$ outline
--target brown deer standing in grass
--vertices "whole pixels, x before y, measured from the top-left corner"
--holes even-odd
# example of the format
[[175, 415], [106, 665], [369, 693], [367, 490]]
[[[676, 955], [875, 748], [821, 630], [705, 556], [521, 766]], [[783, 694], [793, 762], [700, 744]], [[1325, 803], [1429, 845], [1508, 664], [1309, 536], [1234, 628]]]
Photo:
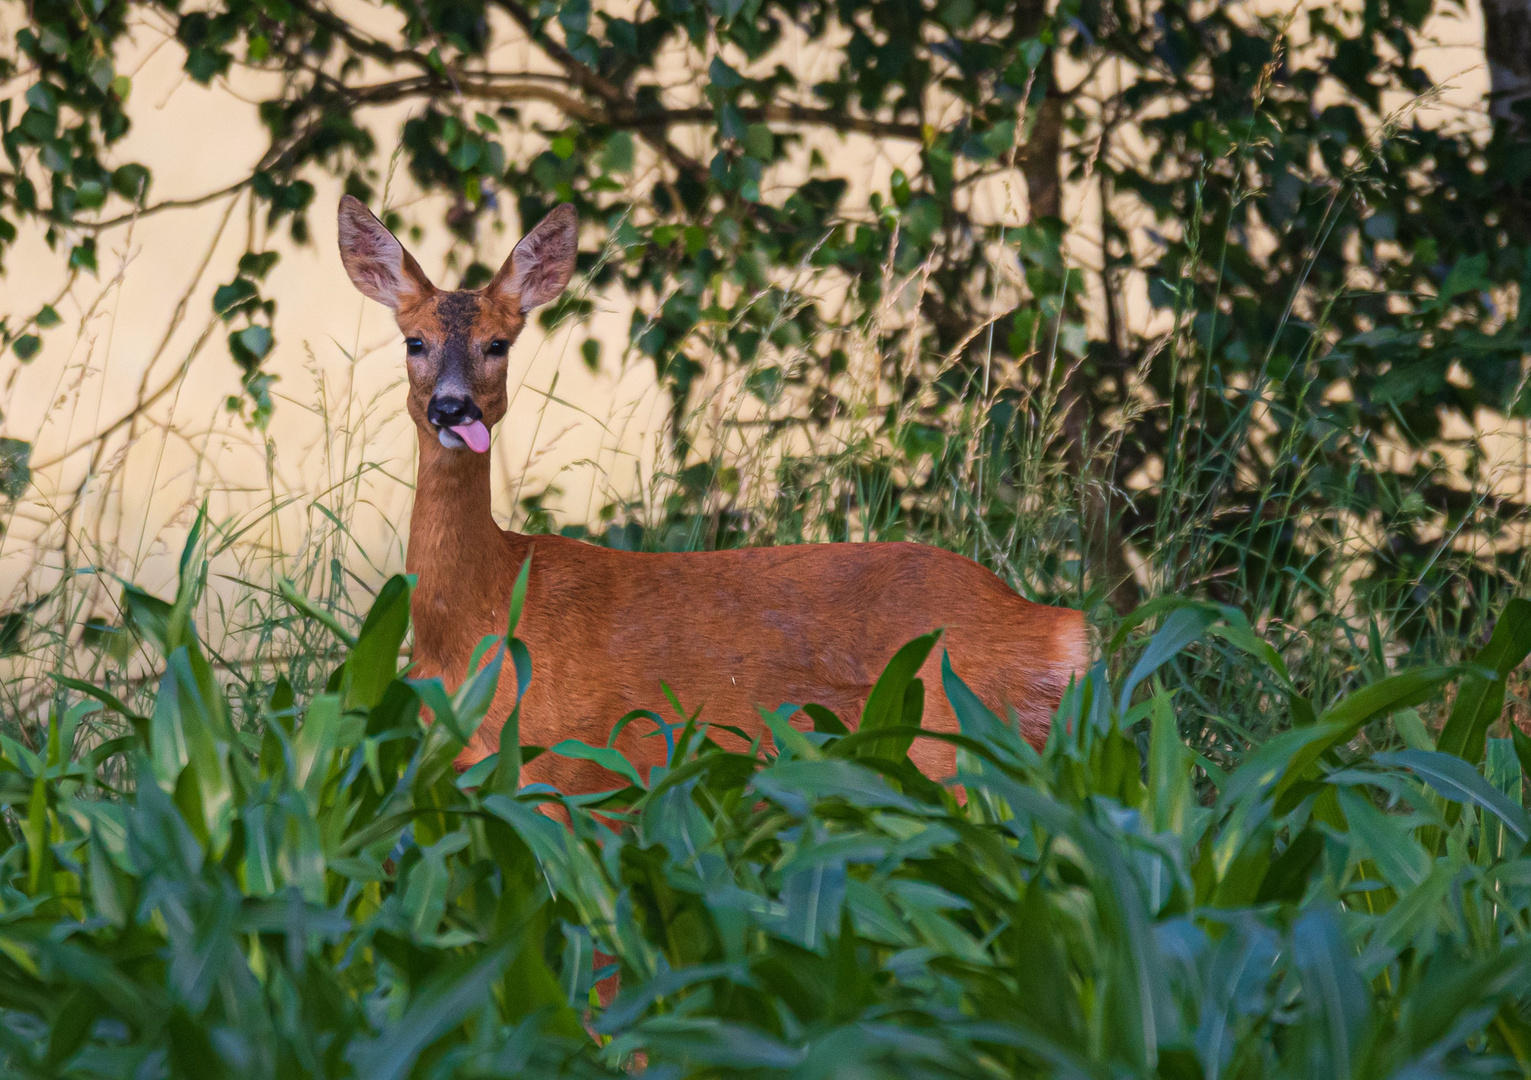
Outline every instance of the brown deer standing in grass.
[[[530, 536], [502, 530], [491, 515], [489, 432], [507, 411], [507, 355], [532, 309], [559, 296], [576, 266], [577, 222], [572, 206], [558, 205], [521, 242], [483, 290], [437, 290], [387, 227], [349, 195], [339, 206], [339, 245], [346, 270], [361, 293], [393, 309], [407, 346], [408, 410], [420, 436], [417, 483], [407, 551], [407, 569], [419, 579], [412, 603], [416, 673], [457, 686], [481, 637], [504, 632], [512, 589], [523, 561], [535, 550], [519, 633], [533, 656], [535, 676], [521, 708], [522, 741], [547, 747], [569, 737], [604, 746], [617, 718], [638, 707], [664, 712], [663, 679], [689, 708], [704, 704], [703, 719], [761, 732], [758, 706], [819, 703], [854, 724], [883, 666], [903, 644], [940, 626], [955, 669], [998, 715], [1014, 714], [1028, 740], [1040, 746], [1060, 696], [1088, 659], [1082, 614], [1025, 601], [984, 567], [951, 552], [911, 543], [820, 544], [700, 553], [659, 554], [612, 551], [559, 536]], [[593, 763], [543, 754], [523, 775], [575, 794], [615, 786], [617, 779]], [[497, 750], [500, 730], [514, 703], [514, 680], [505, 678], [489, 715], [457, 762], [464, 769]], [[958, 723], [940, 687], [938, 649], [920, 672], [930, 689], [924, 725], [951, 733]], [[936, 740], [917, 740], [910, 755], [925, 775], [942, 779], [954, 773], [954, 749]], [[616, 745], [646, 774], [666, 753], [660, 739], [642, 739], [636, 724], [623, 730]]]

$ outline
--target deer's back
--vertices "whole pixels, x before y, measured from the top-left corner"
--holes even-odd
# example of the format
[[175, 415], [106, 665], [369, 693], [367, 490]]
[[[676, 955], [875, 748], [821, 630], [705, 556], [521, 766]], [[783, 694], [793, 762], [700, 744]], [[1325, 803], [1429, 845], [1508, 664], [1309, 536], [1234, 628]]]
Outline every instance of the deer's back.
[[[1027, 602], [986, 569], [954, 553], [910, 543], [821, 544], [683, 554], [617, 552], [558, 537], [510, 536], [509, 543], [534, 551], [527, 600], [518, 632], [532, 652], [534, 676], [522, 714], [522, 742], [550, 746], [568, 737], [603, 746], [617, 718], [641, 707], [675, 719], [660, 683], [668, 684], [688, 711], [703, 707], [702, 719], [758, 733], [763, 727], [756, 707], [774, 708], [784, 702], [824, 704], [854, 726], [874, 682], [898, 647], [923, 633], [944, 628], [942, 642], [921, 672], [926, 685], [926, 727], [957, 730], [939, 680], [941, 648], [949, 649], [956, 672], [1001, 716], [1016, 712], [1028, 737], [1039, 744], [1067, 682], [1087, 661], [1087, 641], [1081, 613]], [[553, 781], [569, 791], [611, 786], [598, 768], [549, 756], [532, 764], [528, 778]], [[639, 721], [626, 728], [617, 745], [644, 768], [665, 758], [662, 738], [642, 739], [654, 727]], [[920, 740], [911, 754], [923, 770], [934, 777], [950, 774], [955, 752], [931, 740]], [[467, 759], [480, 758], [498, 747], [498, 727], [511, 702], [497, 703]]]

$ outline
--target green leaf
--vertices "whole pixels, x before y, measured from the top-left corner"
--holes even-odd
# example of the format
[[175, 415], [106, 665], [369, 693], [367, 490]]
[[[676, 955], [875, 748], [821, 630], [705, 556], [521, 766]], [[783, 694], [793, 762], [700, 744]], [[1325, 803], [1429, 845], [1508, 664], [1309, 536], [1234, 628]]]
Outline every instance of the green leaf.
[[1218, 616], [1216, 611], [1207, 607], [1181, 607], [1170, 613], [1153, 636], [1123, 683], [1118, 704], [1119, 713], [1126, 714], [1134, 690], [1142, 680], [1189, 645], [1201, 637]]
[[644, 788], [645, 786], [636, 768], [621, 752], [612, 747], [593, 747], [574, 739], [566, 739], [549, 748], [548, 752], [571, 758], [590, 761], [625, 778], [635, 787]]
[[1383, 765], [1394, 764], [1410, 769], [1442, 796], [1454, 802], [1473, 804], [1495, 816], [1524, 844], [1531, 840], [1531, 821], [1524, 810], [1491, 785], [1466, 761], [1453, 754], [1415, 750], [1375, 754], [1372, 761]]
[[1430, 697], [1460, 670], [1454, 667], [1430, 666], [1407, 670], [1362, 687], [1324, 711], [1318, 718], [1314, 738], [1307, 740], [1291, 757], [1275, 790], [1277, 799], [1299, 780], [1304, 778], [1325, 752], [1351, 738], [1371, 721], [1399, 709], [1419, 704]]
[[930, 812], [928, 808], [896, 791], [876, 772], [848, 760], [779, 760], [754, 776], [752, 787], [785, 806], [806, 808], [805, 800], [842, 799], [854, 806], [896, 809], [918, 814]]
[[491, 638], [490, 641], [499, 643], [488, 662], [481, 668], [471, 673], [453, 696], [453, 713], [456, 724], [464, 739], [470, 739], [486, 717], [497, 693], [505, 652], [502, 639]]
[[403, 575], [394, 575], [381, 588], [357, 636], [351, 653], [345, 662], [345, 708], [372, 707], [379, 703], [387, 686], [396, 678], [400, 648], [408, 631], [410, 608], [410, 581]]
[[294, 583], [286, 578], [278, 578], [278, 590], [286, 601], [305, 615], [316, 620], [327, 628], [347, 647], [355, 647], [357, 639], [348, 631], [330, 614], [298, 591]]
[[783, 704], [773, 711], [759, 710], [761, 716], [771, 732], [778, 756], [816, 760], [820, 759], [825, 755], [789, 723], [790, 717], [799, 711], [797, 705]]
[[30, 457], [32, 445], [26, 441], [0, 436], [0, 493], [11, 499], [20, 498], [25, 492], [31, 481]]
[[721, 90], [725, 91], [735, 89], [743, 85], [743, 78], [739, 73], [719, 57], [715, 56], [711, 61], [708, 72], [711, 84]]
[[27, 844], [28, 895], [37, 896], [45, 875], [51, 868], [51, 849], [48, 843], [48, 812], [47, 783], [44, 775], [40, 772], [33, 781], [30, 800], [26, 817], [22, 823], [22, 830]]
[[1495, 678], [1471, 670], [1464, 676], [1450, 715], [1437, 742], [1437, 750], [1457, 755], [1475, 766], [1482, 758], [1488, 728], [1501, 714], [1507, 676], [1531, 654], [1531, 600], [1516, 598], [1509, 601], [1495, 626], [1489, 642], [1474, 659], [1473, 666], [1494, 671]]
[[609, 173], [624, 173], [632, 171], [635, 161], [635, 146], [631, 133], [624, 131], [618, 131], [612, 133], [607, 139], [602, 152], [600, 163], [603, 170]]
[[1256, 904], [1277, 903], [1297, 903], [1305, 895], [1311, 873], [1323, 852], [1324, 842], [1322, 834], [1310, 826], [1301, 831], [1271, 864], [1261, 883], [1255, 900]]
[[[858, 733], [872, 732], [887, 727], [917, 725], [923, 711], [924, 687], [917, 675], [942, 633], [938, 630], [917, 638], [900, 648], [890, 661], [872, 689], [863, 711]], [[860, 748], [858, 756], [883, 758], [896, 761], [906, 759], [913, 740], [912, 736], [902, 735], [867, 743]]]
[[745, 150], [750, 156], [762, 161], [769, 161], [773, 158], [775, 143], [774, 137], [768, 125], [756, 123], [748, 125], [745, 131], [743, 142]]
[[212, 306], [215, 313], [226, 320], [232, 319], [245, 302], [256, 298], [258, 294], [255, 285], [246, 278], [240, 277], [229, 283], [219, 286], [213, 295]]
[[192, 615], [201, 594], [207, 566], [203, 554], [203, 535], [207, 526], [207, 503], [204, 499], [189, 531], [180, 556], [177, 593], [166, 622], [165, 647], [172, 650], [195, 641], [196, 635]]
[[25, 363], [31, 360], [40, 352], [41, 338], [35, 334], [28, 333], [18, 336], [12, 343], [12, 349], [16, 356]]
[[1292, 955], [1304, 992], [1302, 1004], [1304, 1025], [1311, 1033], [1312, 1045], [1322, 1056], [1315, 1059], [1309, 1075], [1353, 1076], [1353, 1062], [1363, 1049], [1361, 1038], [1371, 999], [1369, 988], [1356, 969], [1353, 950], [1346, 939], [1338, 917], [1328, 908], [1316, 907], [1298, 919], [1292, 930]]
[[1520, 764], [1522, 776], [1531, 782], [1531, 738], [1516, 725], [1510, 724], [1510, 733], [1515, 753]]
[[513, 587], [510, 602], [506, 634], [506, 640], [514, 637], [524, 607], [529, 581], [533, 553], [530, 548], [522, 563]]
[[1401, 894], [1422, 882], [1429, 873], [1433, 860], [1413, 834], [1409, 820], [1379, 811], [1369, 797], [1350, 788], [1337, 788], [1337, 797], [1348, 826], [1353, 858], [1358, 862], [1364, 859], [1371, 861], [1383, 879]]
[[410, 1075], [419, 1055], [468, 1016], [480, 1011], [511, 957], [511, 946], [503, 945], [473, 959], [446, 964], [412, 995], [402, 1015], [374, 1038], [359, 1040], [348, 1049], [346, 1056], [358, 1075], [374, 1080], [401, 1080]]
[[520, 776], [523, 763], [520, 739], [520, 703], [531, 681], [531, 659], [526, 647], [520, 640], [512, 638], [510, 642], [510, 652], [517, 679], [517, 701], [500, 731], [495, 767], [488, 786], [490, 791], [513, 796], [520, 788]]
[[146, 722], [148, 718], [125, 705], [119, 698], [108, 691], [91, 683], [54, 672], [50, 676], [61, 685], [88, 695], [124, 717], [136, 723]]
[[125, 621], [138, 635], [153, 644], [162, 654], [167, 655], [172, 649], [169, 643], [172, 605], [139, 589], [135, 586], [125, 583], [123, 587], [122, 602]]
[[234, 814], [233, 780], [227, 755], [234, 735], [227, 716], [225, 700], [206, 661], [194, 647], [182, 645], [169, 655], [151, 720], [151, 756], [155, 781], [168, 793], [195, 798], [196, 810], [182, 807], [193, 834], [217, 856], [228, 840]]
[[813, 723], [813, 730], [817, 733], [840, 736], [850, 735], [850, 730], [838, 716], [826, 707], [815, 704], [808, 704], [803, 706], [802, 711], [809, 716]]
[[1148, 808], [1155, 832], [1172, 831], [1178, 835], [1184, 827], [1187, 811], [1194, 804], [1191, 782], [1191, 759], [1180, 737], [1170, 695], [1161, 689], [1154, 694], [1150, 725], [1148, 775]]
[[1395, 959], [1400, 952], [1416, 940], [1424, 941], [1440, 925], [1443, 905], [1461, 868], [1445, 858], [1433, 861], [1426, 877], [1410, 888], [1400, 890], [1399, 900], [1384, 915], [1372, 932], [1360, 962], [1361, 971], [1371, 976], [1378, 974]]
[[[1504, 794], [1513, 806], [1522, 806], [1524, 789], [1522, 770], [1511, 740], [1506, 738], [1496, 738], [1488, 740], [1483, 776], [1490, 786]], [[1484, 819], [1478, 853], [1479, 865], [1490, 866], [1514, 856], [1521, 846], [1510, 843], [1504, 824], [1494, 820]]]

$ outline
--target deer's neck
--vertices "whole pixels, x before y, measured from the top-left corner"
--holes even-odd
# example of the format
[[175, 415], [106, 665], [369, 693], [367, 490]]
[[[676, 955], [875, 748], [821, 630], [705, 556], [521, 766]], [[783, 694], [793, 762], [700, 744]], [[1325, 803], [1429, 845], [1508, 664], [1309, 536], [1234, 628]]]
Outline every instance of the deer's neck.
[[483, 634], [496, 632], [496, 623], [503, 623], [517, 566], [514, 541], [495, 523], [491, 512], [490, 455], [442, 448], [433, 434], [421, 433], [415, 499], [410, 525], [406, 567], [418, 580], [413, 602], [416, 658], [427, 668], [446, 672], [465, 667], [469, 654]]

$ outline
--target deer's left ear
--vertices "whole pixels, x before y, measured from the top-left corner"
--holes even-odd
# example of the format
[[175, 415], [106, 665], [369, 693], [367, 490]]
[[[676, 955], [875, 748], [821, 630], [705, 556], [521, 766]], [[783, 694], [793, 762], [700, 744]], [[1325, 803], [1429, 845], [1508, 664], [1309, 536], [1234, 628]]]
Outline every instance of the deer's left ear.
[[532, 231], [522, 238], [489, 285], [488, 290], [525, 312], [555, 299], [566, 287], [574, 271], [577, 248], [577, 216], [572, 204], [555, 206]]

